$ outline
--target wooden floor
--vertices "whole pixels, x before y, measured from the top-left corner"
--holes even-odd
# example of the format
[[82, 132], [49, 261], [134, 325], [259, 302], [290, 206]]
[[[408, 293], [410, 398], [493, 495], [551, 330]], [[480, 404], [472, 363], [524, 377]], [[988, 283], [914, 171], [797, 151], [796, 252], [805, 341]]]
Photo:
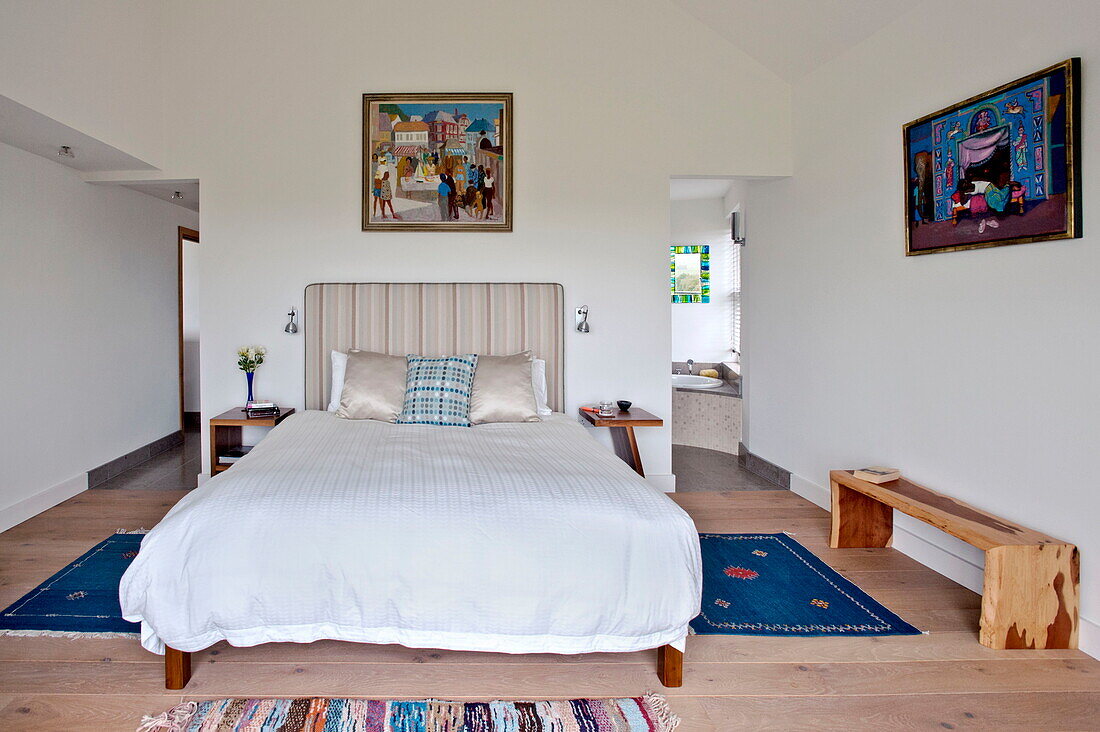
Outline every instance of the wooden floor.
[[[864, 638], [779, 638], [711, 636], [689, 637], [683, 688], [664, 690], [685, 731], [749, 729], [1100, 729], [1100, 663], [1077, 651], [992, 651], [977, 644], [978, 597], [893, 550], [828, 550], [828, 514], [787, 491], [736, 493], [688, 493], [675, 496], [704, 532], [789, 532], [866, 591], [930, 635]], [[658, 689], [654, 652], [577, 656], [514, 656], [333, 643], [233, 648], [223, 644], [195, 655], [194, 676], [184, 695], [164, 691], [161, 659], [142, 650], [136, 641], [0, 637], [0, 730], [133, 730], [143, 714], [159, 712], [184, 699], [236, 696], [332, 696], [480, 698], [521, 698], [631, 696]], [[0, 535], [0, 607], [4, 607], [115, 530], [153, 526], [184, 491], [90, 491]]]

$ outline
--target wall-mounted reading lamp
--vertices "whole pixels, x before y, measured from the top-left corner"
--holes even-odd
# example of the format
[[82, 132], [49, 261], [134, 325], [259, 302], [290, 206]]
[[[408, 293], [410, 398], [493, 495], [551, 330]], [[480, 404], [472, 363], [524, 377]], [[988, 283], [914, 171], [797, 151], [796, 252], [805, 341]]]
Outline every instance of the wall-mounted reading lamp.
[[288, 314], [289, 321], [283, 331], [288, 334], [296, 334], [298, 331], [296, 307], [292, 306]]
[[580, 333], [590, 333], [590, 327], [588, 323], [588, 314], [589, 310], [587, 304], [576, 309], [576, 331]]
[[737, 211], [731, 212], [731, 239], [734, 244], [739, 246], [744, 247], [746, 243], [743, 230], [743, 224], [741, 221], [741, 213]]

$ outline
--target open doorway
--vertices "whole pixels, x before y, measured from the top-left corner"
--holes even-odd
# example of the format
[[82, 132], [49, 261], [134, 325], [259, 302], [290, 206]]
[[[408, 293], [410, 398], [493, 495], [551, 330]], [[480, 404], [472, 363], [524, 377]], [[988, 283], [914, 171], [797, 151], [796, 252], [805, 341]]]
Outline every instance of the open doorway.
[[185, 432], [198, 430], [200, 422], [200, 378], [199, 374], [200, 336], [199, 312], [196, 298], [198, 282], [197, 254], [200, 239], [198, 231], [180, 226], [178, 232], [179, 366], [179, 392], [180, 428]]
[[678, 178], [670, 180], [670, 236], [669, 247], [672, 353], [672, 459], [677, 491], [771, 490], [778, 487], [743, 468], [739, 457], [742, 435], [741, 328], [741, 240], [745, 211], [745, 180], [727, 178]]

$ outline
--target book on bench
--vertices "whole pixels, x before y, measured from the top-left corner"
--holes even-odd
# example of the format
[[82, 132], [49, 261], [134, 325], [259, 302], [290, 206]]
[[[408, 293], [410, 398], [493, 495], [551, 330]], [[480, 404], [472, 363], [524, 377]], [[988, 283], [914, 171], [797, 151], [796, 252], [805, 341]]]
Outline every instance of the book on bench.
[[855, 470], [853, 473], [854, 477], [871, 483], [880, 484], [896, 480], [901, 477], [900, 469], [878, 466], [872, 466]]

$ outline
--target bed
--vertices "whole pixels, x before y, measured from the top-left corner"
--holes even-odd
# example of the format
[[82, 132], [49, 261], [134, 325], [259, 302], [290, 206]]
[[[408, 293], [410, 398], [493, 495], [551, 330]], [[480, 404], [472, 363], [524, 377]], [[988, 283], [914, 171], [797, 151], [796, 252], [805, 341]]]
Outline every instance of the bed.
[[[462, 429], [342, 419], [325, 410], [324, 368], [310, 369], [307, 362], [307, 411], [288, 417], [239, 462], [181, 500], [148, 535], [119, 588], [124, 618], [141, 624], [141, 645], [165, 656], [167, 688], [181, 689], [190, 677], [189, 654], [224, 640], [236, 646], [328, 639], [446, 649], [514, 653], [626, 652], [658, 648], [658, 673], [665, 686], [679, 685], [687, 623], [699, 612], [701, 573], [698, 537], [691, 517], [597, 442], [575, 420], [557, 412], [540, 422], [487, 424]], [[501, 288], [528, 288], [532, 285], [411, 285], [420, 289], [414, 329], [393, 308], [384, 318], [403, 333], [445, 332], [422, 304], [437, 297], [465, 297], [476, 286], [500, 309]], [[517, 296], [505, 315], [482, 319], [530, 344], [561, 326], [525, 326], [527, 307], [548, 311], [531, 317], [561, 319], [560, 287], [556, 297]], [[331, 333], [307, 346], [307, 360], [339, 339], [331, 310], [320, 316], [313, 328]], [[555, 372], [553, 404], [562, 405], [561, 352], [543, 345], [549, 372]], [[323, 297], [346, 295], [345, 288], [387, 288], [391, 285], [341, 285]], [[498, 335], [500, 353], [516, 347], [511, 338]], [[348, 319], [352, 329], [368, 327], [357, 317]]]

